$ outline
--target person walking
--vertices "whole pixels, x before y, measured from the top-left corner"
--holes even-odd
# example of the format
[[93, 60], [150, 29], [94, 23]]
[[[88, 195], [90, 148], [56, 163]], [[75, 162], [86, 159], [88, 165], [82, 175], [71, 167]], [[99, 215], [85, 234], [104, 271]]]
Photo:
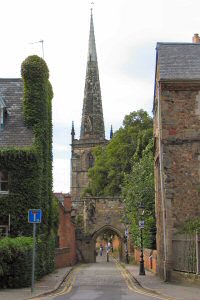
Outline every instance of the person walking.
[[103, 252], [103, 247], [101, 243], [100, 245], [100, 256], [102, 256]]
[[110, 247], [110, 243], [108, 243], [106, 247], [106, 252], [107, 262], [109, 262], [109, 257]]

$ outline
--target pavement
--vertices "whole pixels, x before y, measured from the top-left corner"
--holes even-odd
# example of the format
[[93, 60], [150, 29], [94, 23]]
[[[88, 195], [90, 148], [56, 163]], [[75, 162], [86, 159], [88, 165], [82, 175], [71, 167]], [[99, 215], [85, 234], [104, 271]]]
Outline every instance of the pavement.
[[170, 298], [172, 298], [180, 300], [200, 300], [200, 286], [183, 283], [171, 283], [165, 282], [152, 272], [145, 270], [145, 275], [139, 275], [139, 266], [130, 264], [125, 266], [126, 269], [131, 273], [134, 278], [138, 283], [141, 286], [145, 289], [153, 292], [159, 295], [164, 295]]
[[[164, 295], [174, 299], [183, 300], [200, 300], [200, 286], [194, 286], [183, 284], [177, 284], [163, 282], [159, 277], [152, 273], [146, 270], [146, 276], [138, 275], [139, 270], [139, 266], [130, 264], [125, 266], [126, 270], [133, 276], [140, 286], [149, 291], [154, 292], [158, 295]], [[72, 269], [72, 267], [68, 267], [55, 270], [52, 274], [45, 276], [39, 281], [35, 283], [34, 293], [31, 293], [31, 288], [9, 289], [4, 289], [0, 290], [0, 300], [22, 300], [29, 299], [50, 293], [58, 288]]]
[[66, 277], [70, 272], [72, 268], [73, 267], [67, 267], [63, 268], [57, 269], [52, 273], [50, 274], [45, 276], [40, 280], [36, 282], [35, 281], [34, 290], [33, 294], [31, 291], [31, 287], [27, 288], [13, 289], [0, 289], [0, 300], [22, 300], [34, 298], [39, 296], [48, 294], [58, 289]]

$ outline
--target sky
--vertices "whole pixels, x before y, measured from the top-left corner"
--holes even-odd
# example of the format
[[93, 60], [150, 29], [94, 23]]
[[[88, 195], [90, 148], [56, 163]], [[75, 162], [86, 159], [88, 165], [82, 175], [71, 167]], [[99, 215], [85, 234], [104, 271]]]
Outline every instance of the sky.
[[200, 33], [200, 23], [199, 18], [200, 0], [145, 0], [141, 1], [129, 0], [95, 0], [93, 4], [87, 0], [0, 0], [1, 13], [0, 24], [1, 31], [0, 62], [0, 78], [21, 78], [20, 72], [21, 64], [27, 56], [35, 54], [43, 56], [41, 39], [44, 41], [44, 58], [48, 65], [50, 72], [50, 80], [54, 89], [53, 108], [53, 164], [54, 192], [70, 192], [71, 124], [73, 120], [75, 125], [76, 138], [79, 138], [81, 121], [86, 68], [89, 33], [90, 15], [90, 9], [92, 4], [97, 54], [100, 79], [106, 136], [108, 139], [111, 123], [115, 132], [121, 126], [125, 115], [136, 110], [143, 109], [152, 114], [155, 69], [156, 42], [191, 42], [193, 34]]

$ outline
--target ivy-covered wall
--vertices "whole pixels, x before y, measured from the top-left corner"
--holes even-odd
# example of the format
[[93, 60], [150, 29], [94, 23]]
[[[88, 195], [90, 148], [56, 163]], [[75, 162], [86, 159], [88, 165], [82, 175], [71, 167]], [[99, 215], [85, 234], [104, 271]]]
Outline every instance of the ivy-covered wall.
[[[52, 194], [52, 114], [51, 101], [53, 97], [53, 93], [51, 85], [49, 81], [49, 70], [44, 60], [36, 55], [27, 58], [22, 64], [21, 71], [24, 87], [23, 112], [25, 125], [33, 131], [34, 135], [34, 141], [31, 147], [14, 147], [4, 148], [0, 147], [0, 170], [7, 170], [9, 178], [8, 183], [9, 194], [0, 194], [0, 209], [1, 215], [7, 216], [9, 213], [11, 218], [10, 237], [16, 237], [21, 235], [26, 236], [32, 236], [33, 228], [32, 224], [28, 224], [28, 209], [42, 209], [43, 216], [41, 224], [37, 226], [37, 232], [45, 243], [53, 237], [54, 232], [53, 228]], [[52, 262], [52, 244], [49, 256], [47, 251], [44, 259], [48, 261], [50, 257]], [[50, 271], [52, 267], [48, 265], [47, 269], [43, 266], [43, 273]]]
[[41, 189], [40, 176], [38, 176], [39, 164], [39, 159], [37, 154], [35, 150], [27, 149], [19, 150], [21, 149], [0, 149], [0, 169], [4, 169], [8, 171], [9, 177], [8, 185], [9, 193], [5, 195], [0, 195], [0, 209], [1, 215], [8, 216], [10, 213], [11, 221], [10, 236], [14, 237], [17, 236], [23, 235], [27, 236], [32, 235], [32, 225], [28, 223], [28, 209], [33, 208], [40, 208], [40, 204], [41, 200], [40, 191]]

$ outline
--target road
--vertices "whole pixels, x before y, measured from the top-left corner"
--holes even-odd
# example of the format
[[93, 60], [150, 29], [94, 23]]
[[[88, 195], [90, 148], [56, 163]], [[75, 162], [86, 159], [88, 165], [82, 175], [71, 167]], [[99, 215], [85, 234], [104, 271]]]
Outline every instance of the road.
[[97, 263], [93, 264], [88, 264], [79, 266], [76, 268], [74, 270], [66, 281], [56, 293], [48, 296], [36, 299], [47, 300], [143, 300], [170, 299], [160, 296], [151, 294], [145, 291], [138, 286], [121, 266], [111, 259], [107, 263], [105, 257], [97, 257]]

